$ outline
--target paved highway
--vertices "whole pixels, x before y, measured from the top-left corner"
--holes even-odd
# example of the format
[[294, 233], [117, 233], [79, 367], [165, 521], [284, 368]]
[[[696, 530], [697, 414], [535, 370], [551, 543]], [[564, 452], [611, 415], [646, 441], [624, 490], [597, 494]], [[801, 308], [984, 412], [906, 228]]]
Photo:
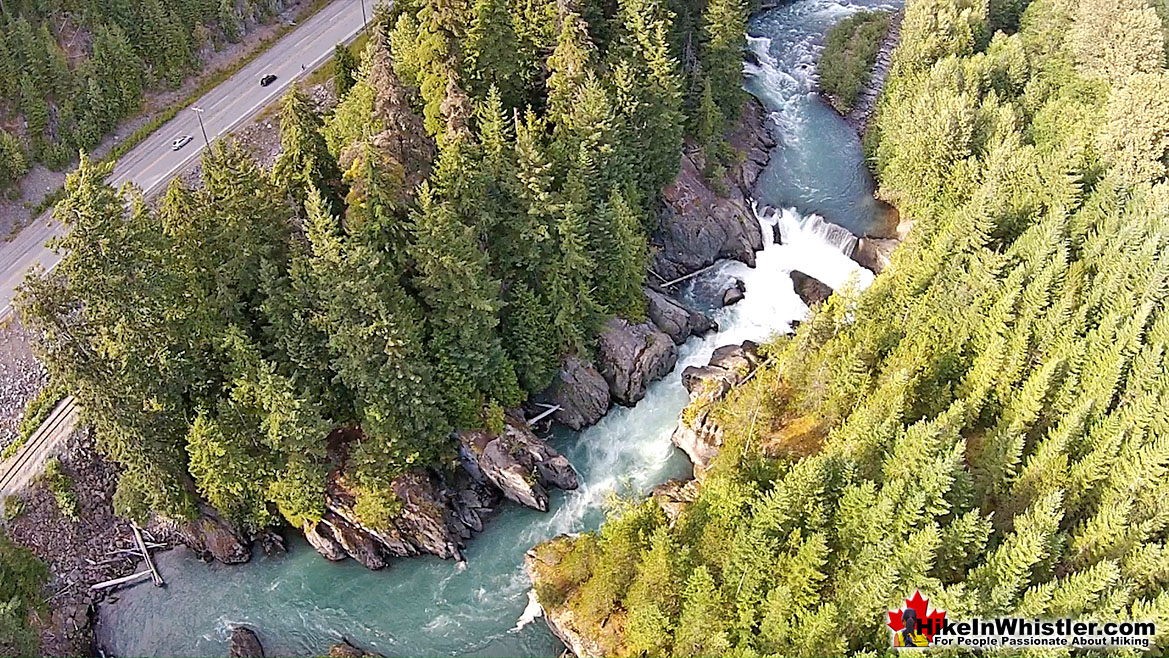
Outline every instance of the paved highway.
[[[363, 0], [333, 0], [330, 4], [285, 36], [238, 72], [196, 101], [193, 106], [204, 110], [202, 116], [208, 139], [215, 140], [274, 101], [299, 77], [310, 72], [332, 55], [335, 44], [352, 39], [363, 26]], [[111, 181], [116, 187], [130, 180], [148, 194], [155, 192], [187, 164], [197, 157], [205, 147], [197, 115], [187, 108], [116, 162]], [[37, 263], [50, 270], [60, 258], [44, 245], [50, 238], [63, 234], [64, 227], [51, 219], [51, 212], [46, 212], [7, 243], [0, 244], [0, 321], [10, 314], [12, 299], [26, 272]], [[172, 140], [187, 134], [194, 139], [179, 151], [172, 151]], [[266, 74], [277, 75], [276, 82], [262, 88], [258, 82]], [[366, 2], [371, 9], [374, 2]]]

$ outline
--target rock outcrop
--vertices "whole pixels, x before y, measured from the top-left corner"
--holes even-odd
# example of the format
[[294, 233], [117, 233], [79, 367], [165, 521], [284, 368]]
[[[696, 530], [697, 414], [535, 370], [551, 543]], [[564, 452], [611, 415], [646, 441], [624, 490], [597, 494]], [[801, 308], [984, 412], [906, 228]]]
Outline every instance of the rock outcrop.
[[336, 643], [331, 646], [328, 654], [329, 658], [383, 658], [382, 654], [367, 651], [358, 648], [344, 639], [340, 642]]
[[704, 314], [689, 308], [662, 292], [648, 287], [643, 290], [647, 301], [648, 322], [635, 324], [619, 319], [611, 320], [600, 337], [600, 369], [574, 355], [567, 356], [549, 388], [535, 399], [539, 402], [560, 407], [552, 416], [554, 420], [575, 430], [594, 424], [605, 414], [613, 400], [626, 405], [633, 404], [644, 396], [645, 386], [672, 370], [677, 353], [662, 337], [674, 345], [681, 345], [692, 335], [702, 335], [718, 329], [717, 324]]
[[746, 289], [744, 283], [740, 280], [736, 280], [735, 284], [724, 291], [722, 298], [722, 304], [724, 307], [736, 304], [744, 298]]
[[682, 156], [679, 176], [663, 189], [664, 206], [659, 229], [651, 238], [653, 271], [666, 279], [673, 279], [695, 271], [724, 258], [732, 258], [754, 266], [756, 252], [763, 248], [763, 236], [748, 200], [757, 177], [768, 162], [770, 150], [775, 144], [767, 125], [766, 113], [756, 100], [744, 103], [740, 122], [728, 141], [743, 157], [742, 162], [717, 181], [707, 181], [702, 173], [706, 163], [700, 151], [688, 149]]
[[331, 529], [327, 525], [320, 523], [313, 523], [306, 521], [302, 529], [305, 537], [309, 544], [319, 553], [330, 561], [340, 561], [346, 559], [348, 555], [343, 547], [334, 538]]
[[734, 387], [742, 383], [762, 362], [757, 345], [749, 340], [742, 344], [724, 346], [716, 349], [707, 366], [689, 367], [682, 372], [682, 381], [689, 394], [690, 401], [680, 414], [679, 422], [671, 437], [671, 441], [687, 454], [694, 467], [695, 477], [701, 481], [713, 457], [717, 455], [722, 443], [722, 430], [709, 415], [717, 402], [722, 400]]
[[613, 318], [606, 324], [599, 337], [600, 371], [608, 384], [613, 400], [623, 405], [632, 406], [643, 398], [648, 385], [671, 371], [677, 360], [677, 347], [669, 337], [650, 322], [633, 324], [621, 318]]
[[832, 288], [815, 278], [800, 271], [792, 271], [791, 276], [796, 294], [811, 308], [822, 303], [830, 297], [832, 293]]
[[[568, 606], [549, 607], [541, 602], [544, 619], [552, 633], [561, 640], [572, 654], [581, 658], [612, 655], [577, 627], [572, 609]], [[555, 567], [562, 554], [557, 549], [573, 539], [570, 535], [561, 535], [530, 549], [525, 555], [524, 568], [538, 594], [542, 589], [541, 566]]]
[[672, 527], [686, 507], [696, 499], [699, 492], [697, 480], [672, 479], [653, 488], [651, 492], [651, 497], [664, 513], [671, 528]]
[[377, 570], [385, 567], [386, 563], [378, 542], [369, 534], [334, 512], [328, 510], [321, 520], [321, 524], [330, 530], [334, 539], [346, 554], [364, 566], [372, 570]]
[[466, 450], [460, 450], [461, 455], [473, 455], [476, 463], [474, 470], [503, 493], [506, 498], [522, 505], [541, 511], [547, 511], [549, 486], [569, 491], [578, 487], [577, 475], [567, 460], [532, 433], [522, 418], [510, 417], [502, 435], [497, 435], [485, 430], [466, 431], [459, 434], [459, 441]]
[[199, 516], [193, 520], [177, 524], [175, 529], [182, 542], [205, 558], [211, 558], [226, 564], [235, 564], [247, 562], [251, 556], [250, 542], [242, 530], [219, 516], [211, 507], [201, 504]]
[[852, 255], [852, 259], [861, 266], [867, 268], [875, 274], [879, 274], [890, 264], [893, 252], [900, 243], [900, 240], [862, 237], [859, 241], [857, 248]]
[[256, 537], [256, 538], [266, 556], [277, 556], [285, 554], [287, 550], [286, 542], [282, 534], [278, 531], [274, 529], [264, 529]]
[[561, 369], [555, 377], [551, 386], [540, 398], [550, 404], [561, 408], [552, 415], [554, 420], [574, 430], [578, 430], [595, 423], [603, 416], [609, 407], [611, 399], [608, 383], [591, 363], [582, 360], [576, 356], [570, 355], [563, 360]]
[[265, 655], [261, 644], [255, 632], [248, 628], [241, 626], [236, 626], [232, 628], [229, 644], [229, 654], [230, 658], [264, 658]]
[[549, 488], [573, 489], [578, 486], [577, 476], [568, 461], [534, 434], [517, 411], [506, 414], [505, 431], [499, 435], [484, 431], [463, 432], [459, 436], [460, 460], [453, 472], [440, 473], [415, 469], [395, 478], [390, 488], [398, 509], [388, 523], [372, 527], [356, 513], [356, 498], [349, 483], [336, 474], [330, 480], [326, 500], [326, 511], [318, 524], [306, 524], [303, 529], [306, 539], [325, 558], [336, 561], [351, 557], [371, 570], [385, 568], [391, 558], [432, 555], [445, 559], [463, 560], [461, 551], [464, 541], [483, 529], [484, 518], [505, 498], [542, 511], [547, 509]]
[[676, 345], [682, 345], [691, 335], [704, 335], [712, 331], [717, 331], [718, 325], [703, 313], [689, 308], [671, 297], [651, 288], [644, 289], [647, 300], [647, 314], [651, 322], [659, 329], [670, 337]]

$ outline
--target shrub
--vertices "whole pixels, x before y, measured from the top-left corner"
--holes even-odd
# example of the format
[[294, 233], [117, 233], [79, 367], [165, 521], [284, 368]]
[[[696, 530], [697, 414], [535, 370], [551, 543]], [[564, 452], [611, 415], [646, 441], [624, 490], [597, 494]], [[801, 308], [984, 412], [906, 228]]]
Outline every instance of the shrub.
[[46, 464], [43, 477], [46, 485], [53, 494], [59, 509], [63, 516], [76, 521], [79, 517], [79, 510], [76, 496], [72, 488], [71, 478], [64, 471], [58, 458], [52, 458]]

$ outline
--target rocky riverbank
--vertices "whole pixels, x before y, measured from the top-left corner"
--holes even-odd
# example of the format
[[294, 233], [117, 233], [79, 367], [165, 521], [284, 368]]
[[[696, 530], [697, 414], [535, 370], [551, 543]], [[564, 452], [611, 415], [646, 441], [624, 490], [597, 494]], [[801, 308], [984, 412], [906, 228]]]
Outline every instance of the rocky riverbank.
[[660, 218], [660, 227], [650, 239], [652, 252], [651, 269], [663, 281], [675, 279], [710, 265], [721, 259], [735, 259], [754, 267], [755, 253], [763, 248], [763, 237], [750, 205], [751, 192], [759, 175], [767, 165], [775, 141], [768, 128], [766, 111], [754, 98], [745, 102], [738, 122], [727, 141], [740, 156], [740, 163], [719, 180], [711, 181], [704, 179], [705, 156], [700, 149], [687, 148], [682, 156], [680, 173], [663, 191], [664, 206]]
[[[95, 449], [92, 434], [87, 428], [78, 428], [67, 438], [60, 457], [62, 483], [74, 500], [72, 507], [63, 509], [60, 500], [46, 482], [39, 480], [21, 493], [4, 500], [7, 532], [15, 542], [28, 548], [49, 566], [50, 574], [46, 595], [49, 611], [39, 629], [42, 656], [96, 655], [92, 629], [97, 603], [117, 593], [112, 590], [91, 592], [89, 588], [94, 584], [130, 574], [142, 569], [129, 524], [113, 513], [113, 500], [118, 474], [117, 466], [100, 456]], [[148, 541], [169, 545], [177, 538], [165, 527], [151, 526], [144, 529]]]
[[869, 80], [861, 91], [857, 100], [853, 107], [845, 116], [846, 122], [862, 136], [866, 132], [870, 121], [873, 117], [891, 65], [893, 51], [899, 42], [901, 23], [905, 12], [901, 10], [894, 13], [889, 22], [889, 26], [885, 36], [881, 43]]
[[755, 253], [763, 248], [763, 237], [749, 200], [751, 190], [768, 161], [775, 142], [768, 127], [766, 113], [758, 101], [752, 98], [745, 102], [736, 128], [728, 135], [728, 141], [740, 156], [739, 164], [717, 180], [707, 180], [702, 174], [706, 159], [700, 148], [687, 147], [681, 158], [679, 175], [664, 189], [659, 228], [650, 238], [652, 276], [646, 289], [648, 320], [636, 324], [616, 317], [607, 324], [599, 339], [598, 360], [595, 364], [576, 356], [567, 356], [551, 387], [535, 401], [559, 407], [552, 419], [577, 431], [600, 420], [612, 402], [631, 407], [644, 397], [647, 385], [669, 373], [677, 362], [677, 346], [693, 335], [703, 335], [718, 328], [710, 319], [673, 299], [657, 285], [695, 272], [722, 259], [734, 259], [754, 267]]

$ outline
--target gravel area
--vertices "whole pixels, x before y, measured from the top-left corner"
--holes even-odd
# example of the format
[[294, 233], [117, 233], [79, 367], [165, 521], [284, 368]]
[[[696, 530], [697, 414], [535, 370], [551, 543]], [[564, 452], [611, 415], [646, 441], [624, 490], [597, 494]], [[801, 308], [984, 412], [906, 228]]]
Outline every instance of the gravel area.
[[19, 495], [21, 512], [8, 522], [8, 530], [14, 541], [28, 548], [49, 565], [51, 577], [45, 593], [52, 614], [41, 627], [42, 656], [96, 655], [92, 652], [91, 604], [104, 594], [91, 595], [88, 590], [90, 585], [135, 572], [137, 560], [128, 553], [118, 551], [133, 547], [133, 536], [127, 523], [114, 514], [112, 500], [119, 470], [95, 451], [91, 431], [79, 427], [67, 440], [66, 448], [60, 459], [63, 472], [69, 477], [78, 505], [78, 519], [71, 519], [62, 514], [51, 491], [40, 481]]
[[47, 383], [47, 373], [32, 352], [33, 338], [15, 317], [6, 322], [0, 322], [0, 449], [12, 443], [18, 436], [18, 430], [27, 402], [37, 394]]

